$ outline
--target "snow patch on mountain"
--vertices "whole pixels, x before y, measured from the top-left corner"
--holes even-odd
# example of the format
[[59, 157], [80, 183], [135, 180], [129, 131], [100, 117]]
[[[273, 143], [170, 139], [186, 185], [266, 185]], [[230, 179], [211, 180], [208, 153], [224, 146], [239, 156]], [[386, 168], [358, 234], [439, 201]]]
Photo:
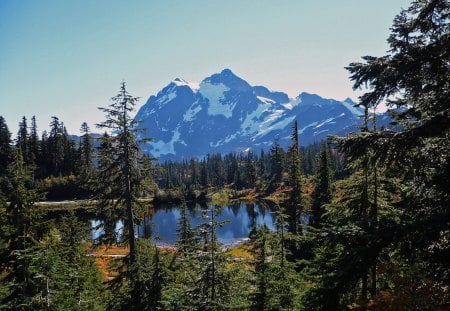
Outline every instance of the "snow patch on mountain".
[[345, 113], [342, 113], [336, 117], [329, 118], [324, 121], [316, 126], [315, 127], [315, 128], [319, 128], [327, 124], [334, 124], [337, 122], [333, 121], [345, 115]]
[[193, 120], [194, 120], [196, 114], [202, 110], [202, 107], [197, 103], [199, 102], [195, 102], [195, 103], [191, 105], [184, 115], [183, 118], [184, 121], [189, 122]]
[[263, 103], [268, 104], [273, 104], [277, 103], [275, 101], [265, 97], [259, 96], [256, 97]]
[[313, 122], [302, 128], [298, 130], [298, 134], [300, 135], [304, 133], [303, 132], [309, 128], [317, 125], [319, 123], [316, 121], [314, 122]]
[[327, 129], [325, 129], [320, 131], [316, 131], [312, 134], [315, 136], [317, 136], [317, 135], [330, 131]]
[[290, 99], [290, 101], [288, 103], [284, 104], [282, 104], [282, 106], [289, 110], [291, 110], [295, 107], [299, 105], [302, 101], [300, 97], [298, 97], [294, 99]]
[[178, 142], [184, 145], [186, 145], [186, 143], [182, 140], [180, 140], [180, 136], [179, 126], [177, 126], [171, 139], [169, 142], [165, 142], [161, 140], [154, 142], [148, 143], [153, 147], [152, 151], [152, 155], [158, 157], [162, 155], [166, 155], [171, 154], [176, 155], [175, 144]]
[[[270, 90], [263, 86], [252, 86], [229, 70], [229, 68], [204, 79], [200, 84], [192, 83], [182, 79], [175, 79], [155, 95], [150, 97], [135, 117], [142, 122], [140, 127], [149, 129], [144, 137], [152, 137], [153, 141], [141, 144], [143, 152], [150, 153], [161, 160], [178, 160], [215, 153], [239, 152], [246, 150], [268, 149], [276, 138], [282, 146], [287, 146], [290, 142], [293, 121], [298, 119], [300, 142], [304, 145], [327, 138], [327, 134], [344, 135], [350, 131], [357, 129], [362, 111], [349, 99], [342, 101], [324, 98], [318, 95], [303, 92], [291, 99], [287, 94]], [[387, 124], [388, 120], [381, 115], [378, 119]]]
[[248, 114], [247, 115], [245, 119], [242, 123], [241, 125], [241, 129], [242, 133], [248, 134], [252, 134], [256, 132], [260, 129], [258, 119], [261, 115], [270, 109], [271, 103], [263, 101], [262, 102], [261, 100], [262, 104], [258, 106], [256, 110]]
[[203, 96], [203, 97], [207, 99], [209, 103], [208, 110], [208, 114], [212, 116], [218, 115], [222, 115], [229, 119], [232, 115], [232, 111], [236, 103], [225, 103], [225, 93], [230, 90], [229, 88], [222, 83], [217, 84], [213, 84], [208, 82], [201, 82], [199, 91]]
[[159, 106], [157, 107], [160, 108], [164, 106], [167, 103], [173, 100], [177, 97], [177, 95], [175, 91], [173, 91], [163, 96], [157, 100], [156, 101], [155, 103]]
[[193, 92], [197, 92], [199, 89], [200, 88], [199, 83], [197, 83], [189, 82], [183, 79], [177, 78], [172, 81], [176, 86], [188, 86]]
[[237, 134], [237, 133], [230, 135], [229, 135], [224, 139], [220, 140], [215, 143], [209, 142], [210, 147], [214, 147], [215, 148], [227, 143], [228, 143], [234, 139], [236, 138]]
[[349, 98], [346, 98], [342, 103], [350, 112], [356, 116], [360, 116], [364, 114], [363, 113], [362, 109], [354, 105], [356, 104]]
[[274, 113], [261, 123], [259, 132], [257, 133], [256, 137], [262, 137], [269, 133], [271, 131], [284, 129], [288, 124], [292, 123], [296, 116], [287, 117], [278, 121], [282, 115], [283, 111], [284, 110], [275, 110]]

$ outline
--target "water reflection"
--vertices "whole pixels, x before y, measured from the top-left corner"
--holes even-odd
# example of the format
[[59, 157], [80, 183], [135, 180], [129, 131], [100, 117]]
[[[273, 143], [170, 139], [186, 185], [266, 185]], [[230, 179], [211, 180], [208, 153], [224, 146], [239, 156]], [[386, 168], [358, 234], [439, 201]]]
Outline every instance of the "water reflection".
[[[218, 239], [222, 244], [229, 245], [247, 239], [253, 228], [266, 224], [270, 230], [275, 230], [276, 218], [274, 211], [268, 206], [260, 204], [239, 202], [221, 208], [217, 216], [217, 221], [227, 221], [224, 225], [217, 230]], [[161, 245], [174, 245], [177, 239], [176, 230], [178, 222], [181, 216], [181, 211], [179, 206], [172, 206], [170, 207], [160, 208], [145, 217], [141, 224], [136, 226], [135, 233], [138, 237], [147, 238], [151, 238]], [[205, 221], [201, 216], [202, 211], [212, 207], [196, 205], [188, 208], [187, 211], [190, 218], [191, 227], [194, 228]], [[92, 231], [92, 238], [96, 239], [102, 234], [101, 230], [97, 229]], [[120, 234], [123, 229], [123, 222], [121, 221], [116, 223], [116, 229]], [[97, 220], [91, 223], [93, 228], [101, 223]]]

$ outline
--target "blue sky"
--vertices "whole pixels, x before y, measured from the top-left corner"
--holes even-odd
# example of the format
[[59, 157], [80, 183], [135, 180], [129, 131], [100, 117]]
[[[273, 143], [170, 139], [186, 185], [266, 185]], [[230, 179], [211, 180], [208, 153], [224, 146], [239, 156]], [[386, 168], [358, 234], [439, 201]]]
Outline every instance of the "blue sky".
[[273, 90], [286, 92], [293, 98], [303, 91], [316, 93], [324, 97], [339, 99], [349, 97], [356, 99], [360, 92], [353, 92], [345, 66], [365, 55], [382, 56], [388, 48], [386, 41], [394, 16], [409, 5], [409, 0], [325, 0], [321, 1], [305, 0], [199, 0], [135, 1], [101, 0], [0, 0], [0, 115], [4, 116], [12, 133], [16, 133], [18, 123], [23, 115], [29, 119], [36, 114], [39, 130], [47, 129], [52, 115], [58, 116], [71, 133], [78, 133], [81, 123], [85, 121], [95, 130], [94, 123], [102, 121], [103, 115], [96, 107], [109, 105], [109, 99], [118, 92], [120, 81], [125, 80], [132, 95], [142, 97], [137, 109], [152, 95], [177, 77], [197, 83], [205, 77], [228, 68], [251, 84], [266, 86]]

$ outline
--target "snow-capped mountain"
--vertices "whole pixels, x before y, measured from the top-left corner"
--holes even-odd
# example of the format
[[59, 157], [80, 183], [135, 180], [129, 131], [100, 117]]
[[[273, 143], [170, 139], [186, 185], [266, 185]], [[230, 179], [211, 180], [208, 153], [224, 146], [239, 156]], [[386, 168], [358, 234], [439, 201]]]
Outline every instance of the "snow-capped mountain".
[[343, 101], [326, 99], [314, 94], [302, 93], [295, 98], [289, 98], [287, 94], [280, 92], [274, 92], [262, 86], [251, 86], [228, 69], [206, 78], [199, 84], [193, 83], [177, 78], [167, 85], [155, 96], [151, 96], [138, 112], [135, 119], [142, 121], [141, 126], [147, 130], [141, 137], [149, 137], [153, 140], [142, 145], [142, 150], [162, 160], [173, 159], [179, 160], [202, 156], [207, 154], [237, 151], [268, 149], [277, 138], [282, 147], [289, 143], [293, 120], [298, 119], [300, 140], [303, 146], [323, 139], [330, 134], [341, 135], [355, 129], [359, 123], [362, 110], [354, 106], [354, 102], [350, 98]]

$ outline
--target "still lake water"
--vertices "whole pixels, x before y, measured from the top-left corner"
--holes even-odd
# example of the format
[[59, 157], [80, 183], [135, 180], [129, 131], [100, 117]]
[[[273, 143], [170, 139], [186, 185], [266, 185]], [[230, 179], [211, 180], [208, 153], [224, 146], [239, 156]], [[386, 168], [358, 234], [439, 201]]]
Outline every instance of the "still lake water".
[[[275, 230], [276, 226], [276, 218], [274, 210], [269, 206], [256, 203], [245, 203], [239, 202], [234, 204], [225, 206], [218, 209], [217, 221], [227, 221], [223, 226], [217, 229], [218, 240], [225, 245], [231, 245], [247, 239], [251, 231], [255, 226], [258, 227], [264, 224], [271, 230]], [[156, 208], [152, 215], [146, 216], [142, 224], [136, 226], [135, 232], [136, 236], [144, 238], [151, 238], [159, 245], [173, 246], [177, 239], [176, 230], [181, 214], [180, 206], [173, 206]], [[202, 210], [210, 210], [213, 206], [203, 206], [197, 205], [186, 209], [186, 213], [190, 217], [191, 227], [194, 228], [200, 224], [209, 221], [202, 218]], [[91, 220], [91, 237], [94, 239], [98, 237], [102, 231], [94, 228], [100, 223], [99, 220]], [[123, 221], [116, 222], [116, 231], [120, 237], [123, 228]]]

